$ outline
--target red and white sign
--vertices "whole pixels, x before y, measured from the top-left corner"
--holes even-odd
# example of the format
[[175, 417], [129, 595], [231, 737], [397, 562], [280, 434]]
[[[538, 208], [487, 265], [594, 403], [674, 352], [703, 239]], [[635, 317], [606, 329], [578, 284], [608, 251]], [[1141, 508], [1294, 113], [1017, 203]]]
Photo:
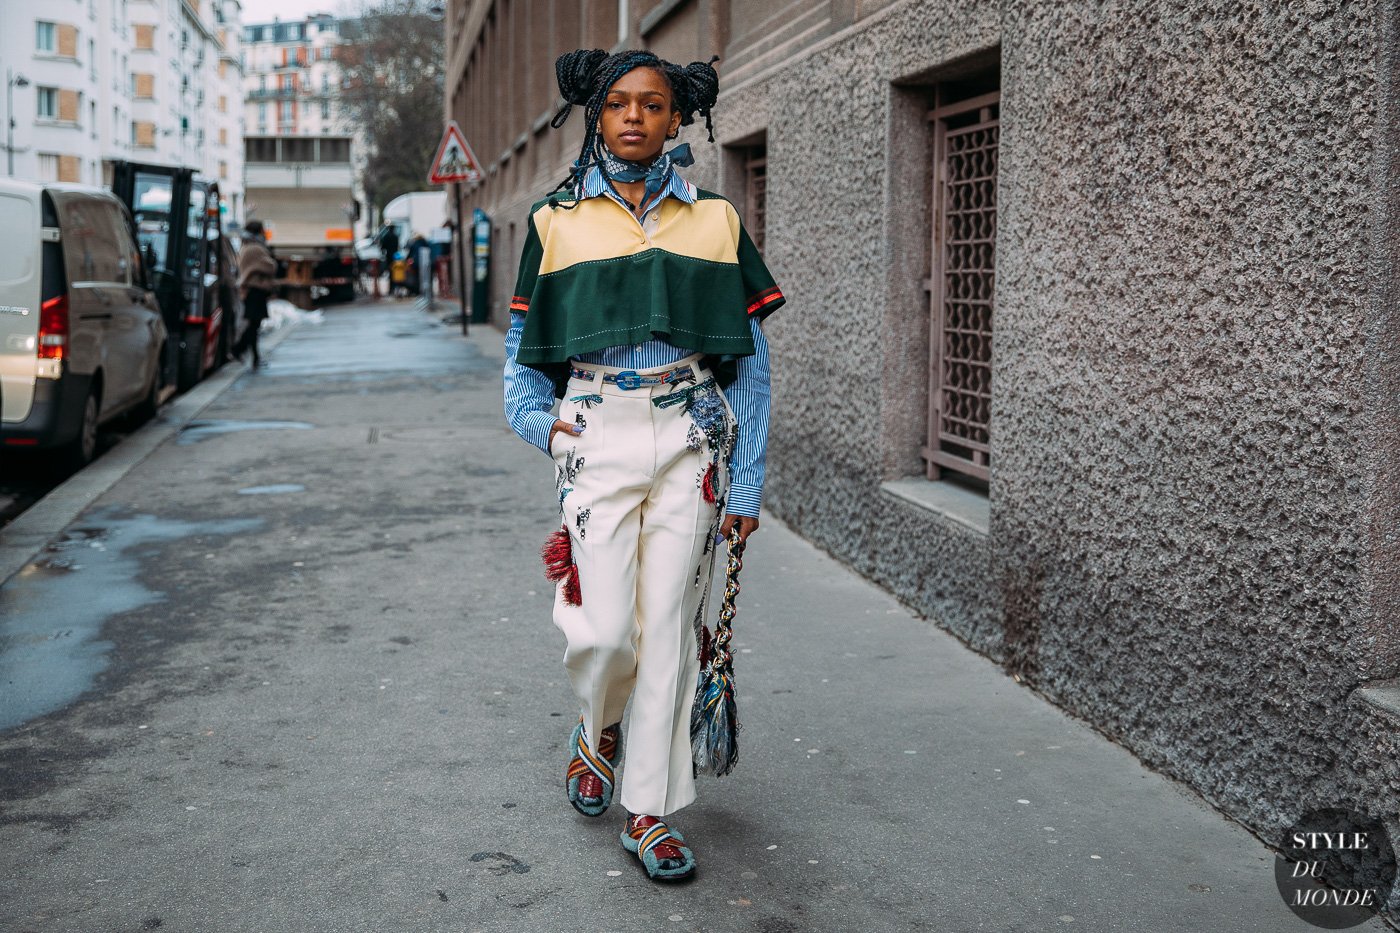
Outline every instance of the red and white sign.
[[481, 180], [483, 176], [480, 165], [465, 139], [455, 120], [449, 122], [429, 173], [428, 182], [433, 185], [457, 182], [475, 182]]

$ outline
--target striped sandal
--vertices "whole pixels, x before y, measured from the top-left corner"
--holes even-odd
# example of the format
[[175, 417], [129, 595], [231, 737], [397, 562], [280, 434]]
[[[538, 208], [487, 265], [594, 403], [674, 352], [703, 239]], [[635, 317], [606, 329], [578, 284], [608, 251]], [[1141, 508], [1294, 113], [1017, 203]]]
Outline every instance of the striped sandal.
[[582, 717], [570, 738], [571, 757], [566, 772], [566, 784], [569, 801], [578, 812], [586, 816], [595, 817], [602, 815], [611, 803], [614, 784], [614, 768], [618, 759], [619, 723], [603, 729], [596, 754], [587, 747]]
[[642, 815], [629, 816], [627, 828], [620, 837], [623, 846], [630, 852], [638, 856], [649, 878], [654, 881], [672, 882], [687, 879], [694, 874], [696, 864], [694, 856], [690, 849], [683, 844], [684, 840], [680, 833], [671, 829], [657, 817]]

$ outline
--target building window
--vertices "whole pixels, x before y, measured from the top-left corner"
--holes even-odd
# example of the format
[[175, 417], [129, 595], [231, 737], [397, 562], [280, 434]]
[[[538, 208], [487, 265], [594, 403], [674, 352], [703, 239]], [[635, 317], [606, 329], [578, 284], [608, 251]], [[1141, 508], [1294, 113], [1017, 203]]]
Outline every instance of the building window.
[[932, 268], [929, 280], [931, 382], [929, 396], [928, 441], [923, 451], [928, 479], [939, 479], [943, 469], [987, 482], [990, 478], [990, 413], [999, 120], [999, 75], [995, 73], [939, 86], [928, 117], [933, 126]]
[[746, 148], [744, 155], [745, 189], [745, 226], [755, 245], [761, 253], [765, 246], [766, 191], [766, 142]]
[[36, 21], [36, 51], [52, 54], [57, 52], [57, 29], [56, 24], [51, 22]]
[[46, 119], [53, 120], [58, 118], [58, 89], [51, 87], [37, 87], [37, 107], [36, 114], [39, 119]]
[[40, 181], [58, 181], [58, 155], [51, 153], [38, 153], [38, 177]]
[[331, 105], [329, 100], [325, 100], [323, 99], [320, 104], [321, 118], [324, 120], [329, 120], [331, 113]]
[[95, 40], [89, 39], [88, 47], [89, 59], [89, 71], [91, 80], [95, 81], [98, 79], [96, 55]]

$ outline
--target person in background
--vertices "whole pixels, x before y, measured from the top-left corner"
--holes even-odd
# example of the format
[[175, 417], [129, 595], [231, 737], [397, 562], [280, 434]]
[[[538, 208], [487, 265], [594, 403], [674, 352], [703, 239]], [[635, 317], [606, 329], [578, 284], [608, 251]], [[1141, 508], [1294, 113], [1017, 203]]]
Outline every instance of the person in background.
[[251, 350], [253, 369], [261, 365], [258, 346], [258, 335], [262, 322], [269, 316], [268, 303], [275, 287], [275, 278], [278, 270], [277, 263], [266, 244], [264, 224], [255, 219], [247, 222], [238, 259], [239, 273], [239, 287], [244, 303], [247, 326], [233, 350], [233, 356], [241, 362], [244, 353]]
[[400, 246], [398, 233], [393, 225], [386, 225], [380, 234], [379, 243], [382, 253], [381, 269], [390, 275], [389, 287], [392, 292], [394, 284], [392, 274], [393, 264]]

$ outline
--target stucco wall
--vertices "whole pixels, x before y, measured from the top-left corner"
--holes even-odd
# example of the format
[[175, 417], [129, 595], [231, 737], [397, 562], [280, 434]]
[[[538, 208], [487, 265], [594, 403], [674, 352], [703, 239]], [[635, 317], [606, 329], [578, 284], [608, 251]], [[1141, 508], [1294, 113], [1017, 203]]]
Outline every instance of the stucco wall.
[[[1380, 814], [1400, 811], [1399, 725], [1352, 696], [1364, 677], [1395, 676], [1395, 489], [1377, 481], [1395, 473], [1394, 245], [1376, 227], [1393, 230], [1394, 171], [1378, 151], [1378, 118], [1394, 109], [1379, 56], [1393, 53], [1393, 3], [1181, 2], [1141, 5], [908, 2], [747, 86], [726, 89], [717, 119], [723, 141], [768, 132], [768, 259], [791, 302], [769, 322], [776, 384], [767, 506], [807, 535], [1162, 769], [1267, 836], [1312, 805], [1351, 805]], [[909, 236], [929, 195], [908, 165], [929, 156], [910, 114], [921, 81], [1000, 42], [1003, 87], [992, 418], [993, 475], [985, 536], [879, 491], [881, 481], [918, 468], [907, 457], [907, 414], [926, 403], [918, 388], [890, 385], [916, 374], [900, 345], [927, 340], [908, 313], [911, 270], [927, 259]], [[706, 161], [699, 183], [719, 183], [715, 161]]]

